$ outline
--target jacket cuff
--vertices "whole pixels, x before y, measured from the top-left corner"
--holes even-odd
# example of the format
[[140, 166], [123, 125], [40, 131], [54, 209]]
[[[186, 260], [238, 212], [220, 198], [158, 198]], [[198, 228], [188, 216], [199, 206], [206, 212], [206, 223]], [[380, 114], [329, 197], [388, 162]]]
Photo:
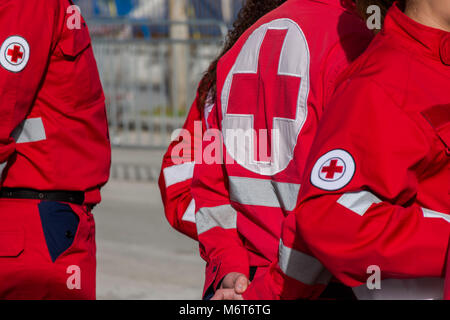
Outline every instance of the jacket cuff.
[[275, 294], [274, 290], [276, 287], [267, 285], [268, 277], [270, 277], [270, 273], [268, 271], [267, 273], [255, 278], [251, 283], [247, 290], [242, 295], [245, 300], [280, 300], [280, 297]]
[[214, 290], [217, 290], [224, 277], [228, 274], [232, 272], [242, 273], [249, 279], [249, 270], [250, 268], [247, 256], [245, 261], [236, 261], [236, 259], [230, 259], [226, 258], [221, 259], [214, 282], [213, 281]]
[[234, 254], [230, 254], [218, 256], [213, 259], [207, 264], [205, 272], [205, 284], [203, 294], [204, 298], [207, 293], [210, 294], [213, 292], [215, 292], [223, 279], [228, 273], [234, 272], [238, 272], [244, 274], [248, 279], [249, 275], [249, 271], [250, 267], [246, 251], [245, 254], [245, 258], [243, 254], [239, 260], [236, 254], [236, 250], [235, 249]]
[[278, 266], [277, 262], [274, 261], [266, 273], [254, 279], [248, 289], [243, 295], [244, 300], [285, 300], [310, 299], [312, 300], [317, 299], [327, 286], [322, 284], [308, 285], [298, 281], [284, 274]]

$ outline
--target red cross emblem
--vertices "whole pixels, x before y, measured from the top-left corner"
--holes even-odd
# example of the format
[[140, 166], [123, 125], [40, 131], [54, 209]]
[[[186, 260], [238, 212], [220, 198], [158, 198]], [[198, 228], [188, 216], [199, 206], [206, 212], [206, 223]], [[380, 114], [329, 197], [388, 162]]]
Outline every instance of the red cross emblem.
[[[279, 74], [278, 69], [283, 46], [288, 30], [284, 30], [268, 29], [260, 48], [259, 55], [258, 65], [256, 74], [252, 73], [234, 74], [227, 112], [229, 114], [250, 114], [254, 116], [254, 128], [255, 132], [254, 141], [254, 154], [257, 161], [270, 161], [271, 155], [271, 150], [273, 122], [273, 118], [280, 118], [295, 119], [296, 115], [296, 108], [301, 80], [299, 77]], [[267, 147], [266, 151], [259, 149]]]
[[8, 47], [7, 51], [6, 55], [7, 55], [9, 61], [13, 64], [17, 64], [21, 63], [22, 60], [24, 55], [24, 52], [23, 47], [17, 44], [12, 44]]
[[27, 66], [30, 56], [30, 47], [26, 39], [20, 36], [12, 36], [4, 40], [0, 48], [0, 66], [9, 71], [15, 73], [20, 72]]
[[355, 161], [350, 153], [342, 149], [335, 149], [328, 152], [319, 158], [312, 169], [310, 180], [314, 186], [320, 189], [330, 191], [340, 190], [341, 189], [351, 182], [356, 170], [356, 165]]
[[345, 168], [345, 164], [342, 159], [336, 158], [326, 161], [325, 163], [322, 167], [320, 171], [320, 178], [327, 181], [332, 181], [337, 180], [341, 178], [344, 172]]

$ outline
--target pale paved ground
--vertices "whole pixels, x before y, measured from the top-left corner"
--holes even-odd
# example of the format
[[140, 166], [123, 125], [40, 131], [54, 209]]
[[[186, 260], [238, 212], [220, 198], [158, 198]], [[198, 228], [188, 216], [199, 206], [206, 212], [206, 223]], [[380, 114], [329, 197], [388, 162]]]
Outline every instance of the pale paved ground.
[[[198, 247], [197, 243], [173, 230], [165, 220], [158, 187], [156, 183], [132, 181], [125, 181], [121, 179], [114, 179], [103, 189], [103, 203], [94, 210], [97, 225], [98, 267], [97, 294], [99, 299], [200, 299], [203, 281], [204, 264], [198, 253]], [[129, 153], [121, 150], [115, 158], [122, 157], [121, 153]]]

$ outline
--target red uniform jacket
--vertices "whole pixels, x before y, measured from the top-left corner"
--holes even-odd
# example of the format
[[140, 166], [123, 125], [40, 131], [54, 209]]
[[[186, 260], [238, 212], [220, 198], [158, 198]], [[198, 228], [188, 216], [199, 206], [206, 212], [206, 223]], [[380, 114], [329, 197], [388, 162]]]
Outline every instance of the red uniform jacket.
[[[260, 295], [267, 297], [295, 298], [301, 294], [301, 284], [282, 274], [279, 266], [288, 263], [288, 268], [300, 273], [319, 274], [324, 267], [345, 284], [353, 287], [358, 299], [422, 299], [443, 298], [443, 277], [450, 232], [450, 95], [450, 33], [423, 26], [410, 19], [395, 6], [388, 13], [383, 31], [378, 35], [369, 48], [350, 69], [348, 77], [337, 91], [321, 121], [306, 168], [301, 195], [301, 204], [296, 208], [297, 230], [294, 234], [296, 223], [285, 224], [282, 241], [284, 246], [292, 248], [291, 258], [287, 263], [281, 253], [278, 262], [274, 263], [265, 278], [256, 280], [246, 297], [251, 298]], [[308, 262], [304, 255], [305, 245], [320, 262], [308, 269], [301, 269]]]
[[[196, 220], [202, 258], [207, 261], [205, 290], [212, 285], [215, 289], [223, 277], [230, 272], [240, 272], [248, 276], [250, 266], [258, 266], [258, 272], [268, 266], [277, 256], [282, 222], [285, 216], [295, 208], [302, 175], [308, 153], [325, 105], [333, 92], [338, 75], [365, 49], [371, 38], [371, 33], [356, 14], [350, 2], [334, 0], [322, 1], [304, 1], [290, 0], [261, 19], [244, 34], [235, 45], [219, 62], [218, 69], [216, 106], [210, 115], [211, 127], [220, 129], [224, 138], [223, 157], [218, 156], [223, 149], [213, 152], [219, 138], [205, 137], [203, 145], [203, 163], [196, 163], [192, 188], [197, 210]], [[328, 274], [318, 280], [320, 289], [330, 278]], [[216, 164], [222, 160], [225, 165]]]
[[110, 164], [110, 147], [103, 92], [100, 81], [87, 27], [82, 18], [77, 29], [77, 18], [69, 0], [17, 0], [0, 2], [0, 66], [0, 170], [3, 175], [2, 186], [12, 188], [29, 188], [39, 190], [66, 190], [86, 192], [86, 203], [98, 203], [100, 199], [99, 188], [108, 180]]
[[182, 129], [170, 145], [163, 158], [162, 166], [159, 181], [159, 185], [164, 207], [166, 217], [171, 226], [180, 232], [195, 240], [198, 240], [195, 217], [195, 202], [191, 193], [191, 187], [196, 153], [201, 155], [202, 138], [205, 128], [206, 123], [204, 120], [208, 115], [213, 105], [206, 104], [202, 112], [198, 105], [198, 96], [197, 96], [189, 112], [188, 116]]

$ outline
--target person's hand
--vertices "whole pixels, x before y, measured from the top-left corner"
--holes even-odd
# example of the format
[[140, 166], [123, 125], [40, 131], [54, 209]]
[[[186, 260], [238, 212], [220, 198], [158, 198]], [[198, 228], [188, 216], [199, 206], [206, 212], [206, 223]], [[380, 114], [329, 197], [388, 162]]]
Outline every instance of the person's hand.
[[211, 300], [244, 300], [241, 294], [237, 294], [234, 289], [218, 289], [215, 293]]
[[234, 289], [237, 294], [241, 294], [246, 291], [247, 288], [250, 283], [248, 279], [244, 274], [236, 272], [231, 272], [224, 277], [220, 287], [220, 289]]
[[225, 276], [222, 282], [220, 287], [215, 294], [211, 300], [243, 300], [242, 295], [247, 289], [250, 282], [244, 274], [235, 272], [231, 272]]

